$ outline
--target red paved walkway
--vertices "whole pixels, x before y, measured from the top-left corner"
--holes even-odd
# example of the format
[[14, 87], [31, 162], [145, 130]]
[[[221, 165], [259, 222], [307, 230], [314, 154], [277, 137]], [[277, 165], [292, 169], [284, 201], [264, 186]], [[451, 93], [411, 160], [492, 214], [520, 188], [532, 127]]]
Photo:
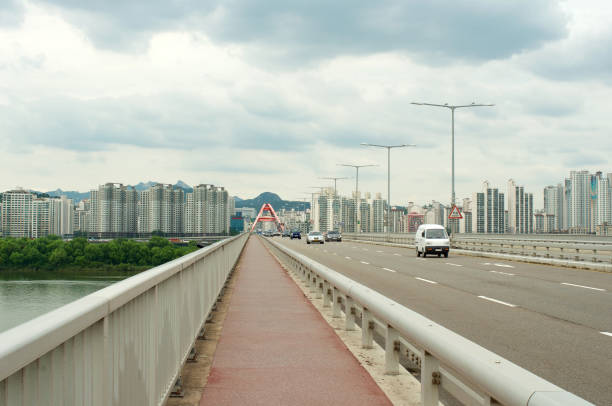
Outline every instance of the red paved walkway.
[[257, 238], [251, 237], [240, 259], [241, 268], [237, 276], [231, 301], [217, 348], [210, 375], [199, 405], [391, 405], [388, 399], [337, 336], [333, 330]]

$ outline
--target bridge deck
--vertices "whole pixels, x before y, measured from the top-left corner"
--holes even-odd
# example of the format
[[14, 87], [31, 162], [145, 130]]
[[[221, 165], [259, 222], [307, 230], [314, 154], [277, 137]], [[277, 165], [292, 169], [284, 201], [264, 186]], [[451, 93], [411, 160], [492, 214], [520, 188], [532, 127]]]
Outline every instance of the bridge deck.
[[200, 405], [304, 405], [323, 404], [346, 405], [390, 405], [391, 403], [334, 332], [258, 239], [250, 238], [240, 260], [234, 291], [217, 348], [208, 381], [203, 393]]

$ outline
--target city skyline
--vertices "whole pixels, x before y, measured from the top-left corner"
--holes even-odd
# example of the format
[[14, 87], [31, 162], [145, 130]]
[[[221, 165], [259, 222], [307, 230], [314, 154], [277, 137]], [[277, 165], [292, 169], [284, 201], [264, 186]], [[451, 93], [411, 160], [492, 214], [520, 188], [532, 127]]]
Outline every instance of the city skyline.
[[[458, 2], [448, 4], [386, 1], [374, 7], [365, 3], [329, 6], [324, 19], [317, 5], [294, 6], [280, 2], [254, 8], [247, 4], [218, 2], [204, 9], [188, 4], [170, 11], [164, 3], [134, 2], [132, 8], [32, 0], [16, 0], [0, 6], [0, 70], [3, 147], [0, 151], [0, 191], [22, 185], [38, 190], [73, 189], [81, 191], [110, 179], [126, 184], [149, 178], [167, 184], [179, 178], [192, 185], [203, 177], [246, 198], [271, 189], [291, 200], [299, 199], [305, 187], [320, 177], [353, 175], [349, 168], [336, 167], [345, 160], [382, 165], [359, 174], [362, 190], [385, 191], [385, 153], [361, 148], [359, 143], [414, 143], [418, 147], [395, 154], [391, 174], [393, 205], [409, 201], [450, 201], [450, 113], [411, 106], [413, 100], [437, 103], [495, 103], [496, 107], [456, 112], [456, 199], [469, 196], [486, 179], [499, 186], [511, 177], [533, 192], [559, 181], [559, 174], [573, 170], [612, 171], [610, 130], [606, 103], [612, 94], [608, 46], [612, 41], [612, 5], [604, 1]], [[338, 182], [338, 191], [347, 194], [353, 189], [351, 180]], [[541, 194], [536, 192], [534, 205], [542, 207]]]

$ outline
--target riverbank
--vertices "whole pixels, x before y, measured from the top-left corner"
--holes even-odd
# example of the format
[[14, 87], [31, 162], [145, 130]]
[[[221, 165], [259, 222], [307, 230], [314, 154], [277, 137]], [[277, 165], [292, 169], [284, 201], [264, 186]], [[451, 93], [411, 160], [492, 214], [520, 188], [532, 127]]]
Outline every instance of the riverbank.
[[55, 270], [27, 269], [0, 269], [0, 280], [10, 281], [21, 280], [99, 280], [103, 279], [112, 280], [121, 280], [137, 274], [151, 268], [148, 266], [120, 266], [119, 267], [87, 268], [68, 267]]

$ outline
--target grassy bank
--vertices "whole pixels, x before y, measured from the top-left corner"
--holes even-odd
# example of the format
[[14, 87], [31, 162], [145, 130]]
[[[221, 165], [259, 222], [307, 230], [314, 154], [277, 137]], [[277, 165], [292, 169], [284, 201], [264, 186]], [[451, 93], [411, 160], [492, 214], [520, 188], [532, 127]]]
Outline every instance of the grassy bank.
[[71, 267], [51, 270], [33, 269], [6, 269], [0, 270], [0, 280], [93, 280], [112, 279], [121, 280], [151, 268], [147, 266], [133, 266], [111, 267], [102, 268], [86, 268], [86, 269]]

